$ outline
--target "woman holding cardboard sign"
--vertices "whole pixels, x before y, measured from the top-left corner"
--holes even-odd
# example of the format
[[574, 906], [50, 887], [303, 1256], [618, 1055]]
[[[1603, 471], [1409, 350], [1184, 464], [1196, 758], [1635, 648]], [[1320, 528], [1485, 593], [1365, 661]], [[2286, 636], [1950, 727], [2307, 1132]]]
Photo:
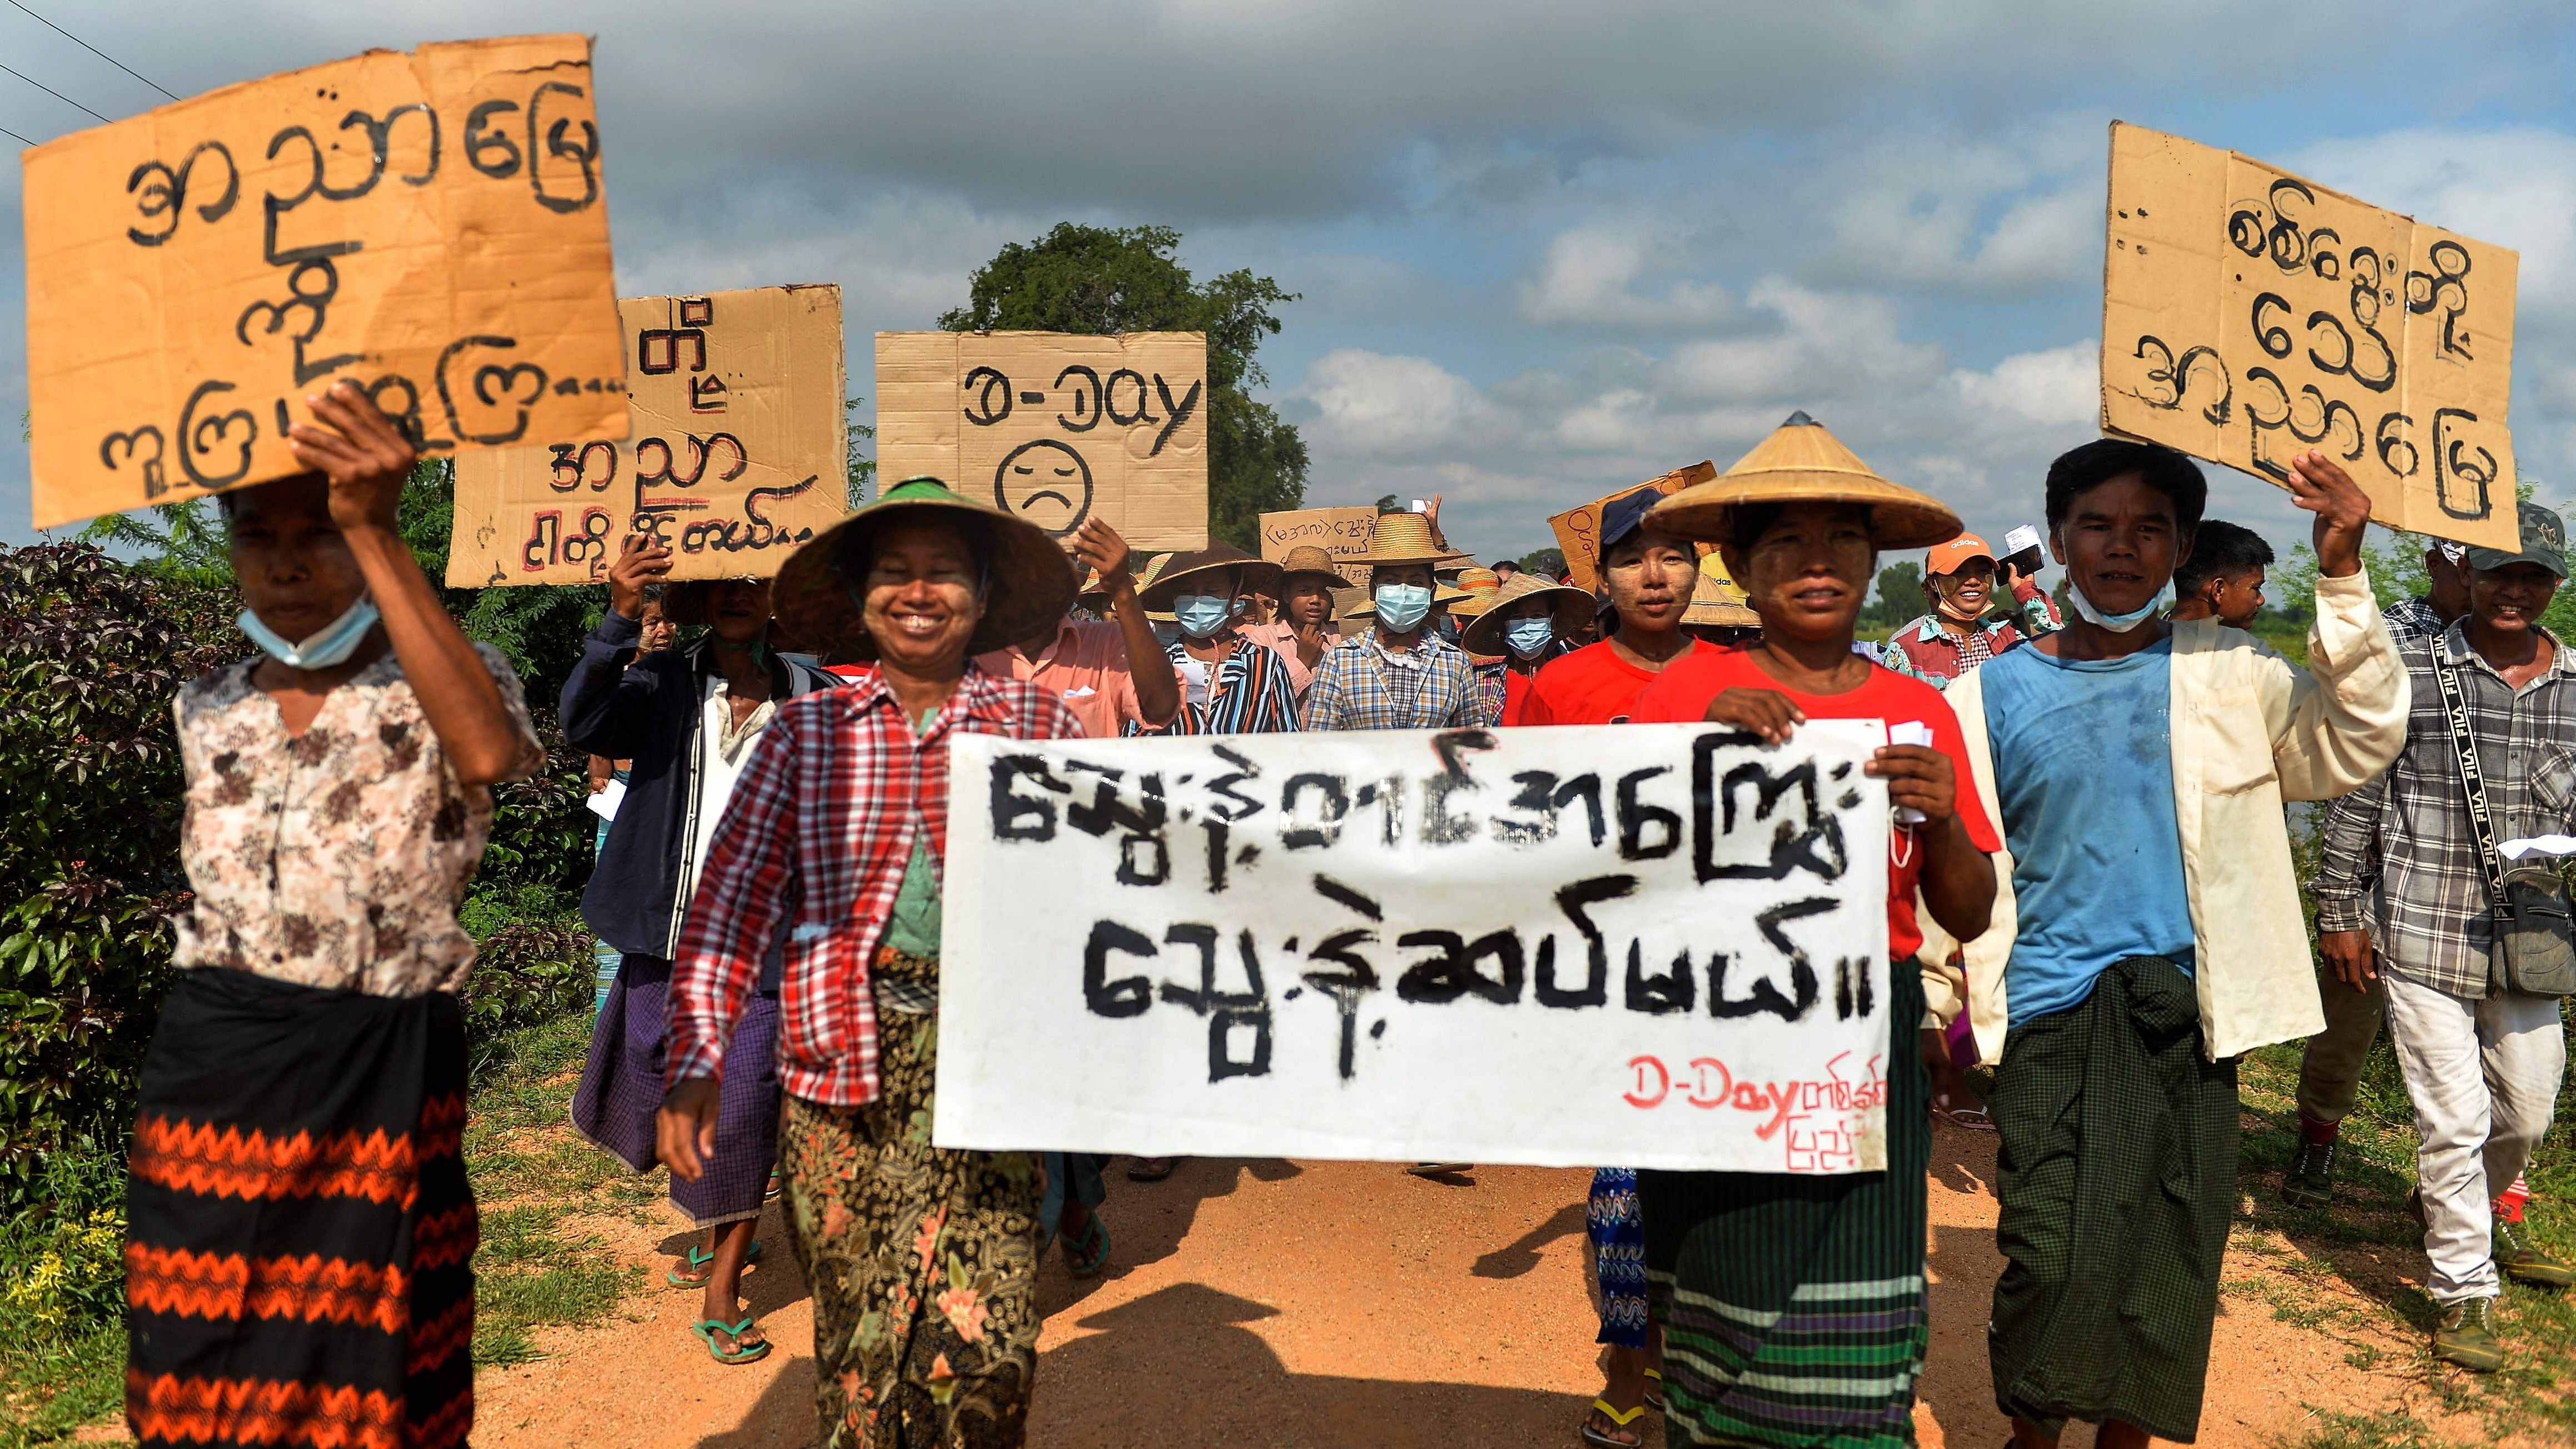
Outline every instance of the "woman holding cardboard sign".
[[815, 1300], [817, 1408], [822, 1449], [934, 1444], [982, 1449], [1022, 1444], [1039, 1328], [1035, 1291], [1044, 1177], [1034, 1154], [943, 1150], [931, 1146], [950, 740], [965, 732], [1025, 739], [1082, 738], [1083, 727], [1051, 691], [984, 671], [971, 657], [1042, 632], [1072, 603], [1078, 585], [1063, 552], [1045, 531], [954, 493], [936, 479], [911, 478], [804, 546], [783, 567], [774, 591], [781, 624], [831, 655], [866, 663], [843, 687], [788, 701], [743, 775], [714, 838], [682, 934], [671, 987], [669, 1090], [659, 1117], [659, 1154], [682, 1180], [698, 1177], [715, 1142], [723, 1079], [732, 1037], [769, 942], [785, 936], [778, 1065], [788, 1098], [782, 1133], [789, 1237]]
[[416, 457], [410, 443], [354, 387], [341, 383], [289, 437], [308, 473], [220, 496], [255, 657], [190, 683], [175, 707], [188, 786], [181, 852], [194, 897], [176, 922], [179, 983], [165, 1004], [143, 1071], [127, 1201], [128, 1423], [141, 1443], [463, 1443], [471, 1426], [475, 1206], [460, 1154], [468, 1062], [458, 1000], [476, 953], [455, 912], [489, 836], [495, 783], [531, 774], [543, 758], [510, 666], [460, 633], [395, 529], [397, 504]]

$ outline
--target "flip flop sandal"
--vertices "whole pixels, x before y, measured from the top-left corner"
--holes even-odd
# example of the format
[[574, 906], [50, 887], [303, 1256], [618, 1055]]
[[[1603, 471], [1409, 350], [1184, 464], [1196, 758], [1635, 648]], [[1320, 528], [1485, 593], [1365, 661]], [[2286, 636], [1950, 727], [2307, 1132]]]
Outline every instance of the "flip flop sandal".
[[775, 1201], [783, 1194], [783, 1179], [780, 1173], [773, 1171], [770, 1175], [765, 1186], [763, 1199], [764, 1203]]
[[1983, 1108], [1935, 1108], [1934, 1115], [1940, 1120], [1962, 1130], [1983, 1133], [1993, 1133], [1998, 1130], [1992, 1120], [1990, 1110]]
[[[741, 1337], [755, 1327], [755, 1317], [747, 1315], [737, 1323], [729, 1324], [717, 1319], [703, 1319], [692, 1325], [692, 1330], [706, 1345], [711, 1356], [720, 1364], [735, 1365], [752, 1363], [766, 1357], [773, 1346], [765, 1339], [747, 1346], [741, 1343]], [[735, 1347], [730, 1350], [718, 1348], [715, 1337], [719, 1332], [735, 1340]]]
[[[683, 1289], [703, 1289], [708, 1281], [705, 1271], [710, 1268], [715, 1256], [692, 1244], [686, 1256], [687, 1271], [698, 1276], [683, 1277], [681, 1268], [675, 1267], [666, 1273], [666, 1281], [671, 1287]], [[765, 1249], [762, 1240], [754, 1239], [744, 1258], [745, 1267], [758, 1263]]]
[[1580, 1436], [1585, 1443], [1600, 1449], [1638, 1449], [1642, 1444], [1642, 1433], [1628, 1428], [1647, 1411], [1647, 1406], [1643, 1404], [1624, 1411], [1618, 1410], [1604, 1399], [1596, 1398], [1591, 1405], [1592, 1412], [1607, 1418], [1618, 1430], [1627, 1431], [1628, 1438], [1597, 1428], [1589, 1414], [1580, 1426]]
[[1658, 1369], [1647, 1369], [1642, 1371], [1647, 1383], [1643, 1393], [1644, 1403], [1659, 1413], [1665, 1412], [1664, 1375]]
[[1110, 1251], [1109, 1233], [1102, 1218], [1095, 1211], [1089, 1218], [1085, 1231], [1078, 1237], [1065, 1239], [1065, 1256], [1069, 1274], [1076, 1279], [1088, 1279], [1096, 1277], [1105, 1270]]

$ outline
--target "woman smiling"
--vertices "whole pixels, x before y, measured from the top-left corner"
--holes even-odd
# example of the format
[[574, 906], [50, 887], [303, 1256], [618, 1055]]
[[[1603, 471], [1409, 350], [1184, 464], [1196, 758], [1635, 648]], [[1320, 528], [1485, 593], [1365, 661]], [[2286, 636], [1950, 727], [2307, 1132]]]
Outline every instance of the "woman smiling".
[[698, 1177], [713, 1149], [727, 1042], [771, 942], [786, 937], [778, 1059], [788, 1100], [782, 1135], [789, 1239], [815, 1299], [817, 1410], [823, 1449], [904, 1444], [1011, 1446], [1023, 1443], [1039, 1325], [1034, 1291], [1044, 1182], [1034, 1154], [940, 1150], [931, 1146], [949, 742], [961, 732], [1029, 739], [1082, 738], [1082, 726], [1052, 693], [972, 667], [971, 656], [1044, 631], [1072, 602], [1078, 585], [1061, 549], [1042, 530], [960, 497], [934, 478], [912, 478], [806, 545], [783, 567], [774, 592], [779, 622], [800, 640], [867, 665], [841, 687], [787, 701], [737, 785], [708, 853], [673, 968], [667, 1098], [660, 1114], [660, 1155], [682, 1179]]

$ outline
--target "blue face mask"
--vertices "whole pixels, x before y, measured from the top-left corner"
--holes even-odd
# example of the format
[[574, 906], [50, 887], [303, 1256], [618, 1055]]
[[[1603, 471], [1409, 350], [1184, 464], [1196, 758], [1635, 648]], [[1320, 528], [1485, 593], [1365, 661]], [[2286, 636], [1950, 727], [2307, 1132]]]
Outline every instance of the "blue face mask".
[[237, 627], [269, 656], [293, 668], [308, 670], [326, 669], [347, 661], [382, 617], [370, 597], [363, 594], [336, 620], [302, 642], [289, 641], [259, 620], [255, 613], [246, 609], [237, 618]]
[[1419, 627], [1428, 614], [1433, 596], [1430, 587], [1419, 585], [1388, 584], [1377, 587], [1373, 592], [1377, 619], [1391, 634], [1407, 634]]
[[1176, 621], [1183, 632], [1193, 639], [1206, 639], [1218, 632], [1231, 618], [1234, 612], [1232, 600], [1225, 597], [1183, 594], [1175, 598], [1173, 608]]
[[2128, 632], [2150, 619], [2167, 601], [2168, 589], [2161, 589], [2144, 605], [2136, 610], [2121, 614], [2111, 614], [2100, 610], [2071, 579], [2068, 588], [2069, 602], [2080, 616], [2097, 627], [2116, 633]]
[[1506, 646], [1523, 659], [1533, 659], [1545, 649], [1554, 637], [1553, 621], [1550, 617], [1541, 616], [1513, 620], [1505, 624], [1503, 631]]

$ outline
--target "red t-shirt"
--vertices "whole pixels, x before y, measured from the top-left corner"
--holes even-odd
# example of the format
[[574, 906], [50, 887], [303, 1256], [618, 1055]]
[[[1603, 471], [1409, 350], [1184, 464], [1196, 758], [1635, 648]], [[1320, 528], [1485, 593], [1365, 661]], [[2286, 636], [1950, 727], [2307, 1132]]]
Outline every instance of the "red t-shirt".
[[[1699, 722], [1716, 696], [1729, 688], [1767, 689], [1787, 696], [1808, 719], [1880, 719], [1889, 723], [1920, 722], [1931, 727], [1933, 747], [1950, 756], [1956, 779], [1956, 810], [1973, 844], [1990, 854], [2002, 849], [1977, 792], [1957, 718], [1938, 691], [1922, 682], [1873, 665], [1864, 684], [1846, 693], [1822, 696], [1788, 690], [1762, 670], [1747, 648], [1701, 650], [1669, 667], [1633, 701], [1634, 722]], [[1890, 836], [1888, 903], [1891, 961], [1904, 963], [1920, 949], [1923, 939], [1915, 909], [1922, 854], [1912, 828], [1895, 827]]]
[[1602, 725], [1629, 721], [1642, 690], [1691, 660], [1717, 652], [1715, 646], [1693, 639], [1689, 650], [1669, 663], [1662, 674], [1639, 667], [1620, 656], [1606, 639], [1554, 659], [1539, 670], [1516, 718], [1506, 715], [1505, 723], [1528, 725]]

